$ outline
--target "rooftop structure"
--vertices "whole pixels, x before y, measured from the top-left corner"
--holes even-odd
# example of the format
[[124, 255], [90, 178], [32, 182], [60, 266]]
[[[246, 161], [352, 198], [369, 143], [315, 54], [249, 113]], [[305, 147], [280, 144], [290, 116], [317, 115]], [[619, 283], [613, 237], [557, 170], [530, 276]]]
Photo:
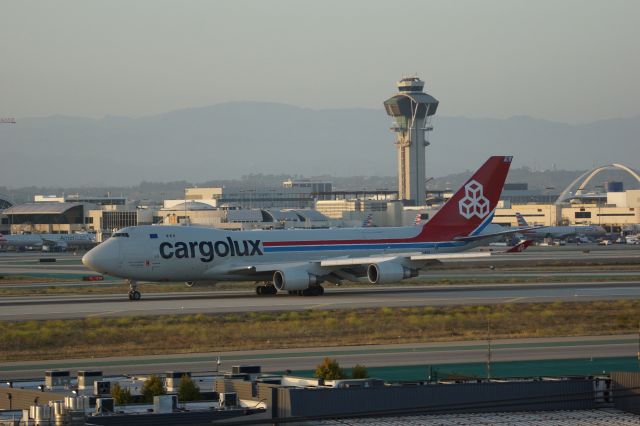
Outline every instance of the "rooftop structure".
[[64, 203], [74, 202], [79, 203], [86, 203], [100, 205], [126, 205], [126, 197], [98, 196], [82, 196], [78, 194], [72, 194], [63, 196], [51, 195], [34, 195], [34, 202], [39, 203], [49, 203], [53, 202]]
[[195, 200], [209, 204], [215, 207], [222, 208], [236, 207], [243, 208], [267, 208], [265, 209], [278, 208], [303, 209], [312, 207], [314, 202], [313, 188], [308, 186], [294, 186], [290, 187], [270, 187], [249, 189], [228, 187], [196, 188], [186, 188], [184, 197], [188, 200]]
[[[70, 370], [49, 370], [43, 379], [0, 382], [0, 421], [4, 420], [2, 413], [29, 411], [35, 406], [59, 409], [54, 402], [64, 400], [66, 408], [79, 414], [80, 420], [90, 416], [92, 424], [155, 424], [211, 424], [211, 418], [196, 422], [190, 417], [194, 412], [250, 408], [259, 410], [237, 414], [263, 414], [258, 418], [244, 417], [248, 424], [258, 419], [275, 423], [313, 420], [315, 424], [339, 424], [333, 421], [342, 417], [342, 424], [378, 424], [381, 415], [391, 424], [596, 424], [638, 424], [640, 372], [630, 371], [588, 376], [564, 376], [506, 377], [488, 379], [452, 373], [453, 377], [445, 378], [432, 377], [422, 380], [388, 382], [374, 378], [333, 380], [310, 377], [264, 373], [260, 365], [233, 365], [230, 371], [219, 372], [217, 368], [195, 374], [183, 370], [155, 373], [164, 382], [168, 395], [155, 398], [153, 406], [142, 403], [141, 389], [150, 374], [129, 374], [122, 376], [104, 376], [101, 370], [82, 370], [74, 378]], [[184, 377], [188, 377], [198, 385], [202, 399], [198, 402], [173, 401]], [[134, 404], [119, 404], [110, 397], [114, 384], [130, 391]], [[160, 414], [175, 414], [171, 422]]]
[[316, 199], [327, 199], [332, 191], [332, 183], [324, 181], [317, 181], [306, 179], [294, 180], [290, 179], [282, 182], [283, 188], [310, 188]]
[[207, 203], [191, 200], [187, 200], [189, 201], [184, 201], [180, 203], [169, 206], [171, 207], [166, 206], [161, 209], [164, 211], [187, 211], [210, 210], [216, 209], [211, 205]]

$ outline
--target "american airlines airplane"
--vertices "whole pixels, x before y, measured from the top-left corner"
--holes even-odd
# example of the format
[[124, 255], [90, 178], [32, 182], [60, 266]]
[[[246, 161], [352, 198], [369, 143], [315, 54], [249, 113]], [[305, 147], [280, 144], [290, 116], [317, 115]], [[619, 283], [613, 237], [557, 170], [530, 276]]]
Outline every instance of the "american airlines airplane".
[[86, 247], [95, 244], [95, 236], [91, 234], [77, 233], [67, 234], [35, 233], [33, 234], [22, 234], [4, 235], [0, 234], [0, 246], [22, 249], [29, 247], [34, 247], [42, 249], [49, 248], [55, 248], [64, 250], [70, 247]]
[[562, 226], [550, 226], [536, 227], [535, 229], [531, 229], [529, 225], [521, 213], [517, 212], [516, 216], [519, 228], [524, 228], [528, 229], [521, 233], [528, 238], [537, 238], [541, 239], [546, 238], [564, 238], [577, 235], [584, 236], [594, 236], [605, 235], [606, 231], [602, 226], [596, 225], [584, 225]]
[[490, 224], [512, 160], [510, 156], [496, 156], [489, 158], [480, 168], [432, 218], [423, 225], [391, 228], [365, 228], [305, 230], [234, 231], [188, 226], [140, 226], [124, 228], [115, 233], [109, 239], [87, 253], [82, 259], [84, 265], [100, 273], [128, 279], [130, 285], [129, 298], [138, 301], [141, 296], [137, 288], [137, 280], [162, 282], [171, 281], [186, 281], [188, 286], [198, 282], [235, 281], [253, 281], [264, 283], [255, 288], [258, 295], [275, 294], [280, 291], [309, 296], [323, 294], [322, 282], [360, 281], [364, 276], [372, 283], [391, 283], [417, 276], [421, 269], [440, 261], [490, 256], [489, 252], [467, 253], [455, 253], [476, 247], [489, 240], [518, 231], [487, 232], [486, 227]]

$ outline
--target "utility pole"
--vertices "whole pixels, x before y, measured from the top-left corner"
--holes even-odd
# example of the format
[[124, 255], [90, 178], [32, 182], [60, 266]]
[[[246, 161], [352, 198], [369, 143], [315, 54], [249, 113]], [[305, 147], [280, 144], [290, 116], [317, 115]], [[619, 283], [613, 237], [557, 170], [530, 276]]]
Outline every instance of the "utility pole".
[[491, 378], [491, 355], [492, 357], [491, 348], [491, 337], [490, 320], [487, 316], [487, 358], [486, 365], [487, 379], [490, 380]]

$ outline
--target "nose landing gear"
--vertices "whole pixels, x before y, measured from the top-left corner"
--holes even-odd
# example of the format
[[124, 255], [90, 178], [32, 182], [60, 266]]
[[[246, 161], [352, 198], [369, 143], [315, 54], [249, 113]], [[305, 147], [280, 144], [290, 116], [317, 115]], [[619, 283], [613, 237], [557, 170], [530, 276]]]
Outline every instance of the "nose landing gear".
[[137, 301], [141, 299], [141, 293], [138, 291], [137, 282], [133, 280], [126, 280], [129, 284], [129, 291], [128, 295], [130, 300], [135, 301]]

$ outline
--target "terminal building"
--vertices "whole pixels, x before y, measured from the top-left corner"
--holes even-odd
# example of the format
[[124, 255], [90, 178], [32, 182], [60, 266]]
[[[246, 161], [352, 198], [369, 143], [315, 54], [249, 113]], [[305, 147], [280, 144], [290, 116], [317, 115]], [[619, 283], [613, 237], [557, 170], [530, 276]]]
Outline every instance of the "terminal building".
[[78, 194], [74, 194], [70, 195], [61, 196], [53, 195], [34, 195], [34, 202], [55, 202], [59, 203], [64, 202], [70, 202], [103, 205], [125, 205], [127, 201], [125, 197], [99, 196], [82, 196]]
[[598, 167], [583, 174], [576, 179], [558, 195], [548, 194], [543, 191], [534, 192], [519, 183], [519, 190], [506, 186], [494, 218], [494, 223], [509, 226], [517, 226], [515, 214], [520, 213], [532, 225], [546, 226], [565, 225], [601, 225], [610, 232], [637, 231], [640, 224], [640, 189], [625, 189], [623, 183], [618, 181], [610, 181], [598, 186], [589, 185], [596, 176], [606, 170], [619, 170], [628, 174], [636, 187], [640, 187], [640, 175], [628, 167], [620, 164], [612, 164]]
[[82, 203], [54, 202], [27, 203], [13, 206], [3, 210], [3, 223], [7, 223], [7, 228], [10, 234], [31, 233], [68, 233], [85, 231], [88, 219], [86, 215], [89, 205]]
[[[311, 183], [305, 186], [300, 185], [294, 186], [290, 180], [291, 186], [256, 188], [249, 189], [245, 188], [223, 187], [201, 188], [187, 188], [185, 191], [185, 200], [192, 200], [206, 203], [218, 208], [265, 208], [269, 209], [274, 208], [305, 209], [314, 207], [315, 195], [314, 187]], [[326, 184], [322, 184], [324, 190]]]

